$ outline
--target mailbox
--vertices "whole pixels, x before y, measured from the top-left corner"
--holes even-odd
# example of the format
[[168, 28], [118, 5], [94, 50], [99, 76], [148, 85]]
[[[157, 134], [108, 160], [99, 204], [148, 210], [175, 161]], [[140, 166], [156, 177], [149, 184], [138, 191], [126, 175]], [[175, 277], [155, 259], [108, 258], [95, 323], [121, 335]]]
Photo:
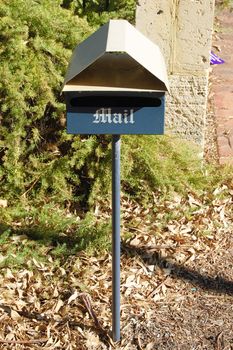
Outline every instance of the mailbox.
[[73, 134], [164, 134], [165, 97], [165, 92], [169, 90], [167, 75], [164, 60], [159, 48], [125, 20], [111, 20], [75, 48], [69, 65], [63, 86], [67, 111], [67, 132]]
[[139, 32], [125, 20], [112, 20], [103, 26], [92, 35], [75, 48], [63, 85], [67, 110], [67, 132], [73, 134], [112, 134], [112, 253], [112, 332], [114, 341], [120, 341], [120, 134], [164, 134], [165, 93], [168, 89], [168, 81], [164, 61], [159, 48]]

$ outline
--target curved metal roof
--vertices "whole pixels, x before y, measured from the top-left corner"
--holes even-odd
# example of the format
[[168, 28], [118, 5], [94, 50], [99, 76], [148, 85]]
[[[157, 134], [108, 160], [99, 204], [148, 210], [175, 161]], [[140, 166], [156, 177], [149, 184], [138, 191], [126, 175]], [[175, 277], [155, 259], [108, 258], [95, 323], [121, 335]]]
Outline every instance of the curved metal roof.
[[99, 29], [75, 48], [65, 78], [62, 91], [90, 91], [94, 90], [98, 91], [168, 91], [169, 87], [167, 74], [164, 59], [158, 46], [152, 42], [125, 20], [111, 20]]

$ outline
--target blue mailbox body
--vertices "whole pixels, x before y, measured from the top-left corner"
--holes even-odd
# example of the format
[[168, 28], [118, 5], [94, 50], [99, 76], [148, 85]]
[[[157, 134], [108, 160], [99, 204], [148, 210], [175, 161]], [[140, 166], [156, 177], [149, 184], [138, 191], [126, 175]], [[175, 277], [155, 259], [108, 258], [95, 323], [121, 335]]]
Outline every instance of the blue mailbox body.
[[70, 91], [65, 93], [67, 112], [67, 132], [70, 134], [113, 134], [117, 135], [130, 134], [144, 134], [159, 135], [164, 134], [165, 95], [164, 92], [106, 92], [84, 92]]

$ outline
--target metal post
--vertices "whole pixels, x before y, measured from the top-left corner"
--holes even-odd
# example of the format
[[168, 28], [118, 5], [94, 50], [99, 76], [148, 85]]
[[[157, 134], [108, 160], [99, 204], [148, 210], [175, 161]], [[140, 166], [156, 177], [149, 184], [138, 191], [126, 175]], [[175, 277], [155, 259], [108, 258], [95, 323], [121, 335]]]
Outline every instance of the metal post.
[[113, 341], [120, 341], [120, 143], [121, 145], [120, 135], [113, 135], [112, 138], [112, 329]]

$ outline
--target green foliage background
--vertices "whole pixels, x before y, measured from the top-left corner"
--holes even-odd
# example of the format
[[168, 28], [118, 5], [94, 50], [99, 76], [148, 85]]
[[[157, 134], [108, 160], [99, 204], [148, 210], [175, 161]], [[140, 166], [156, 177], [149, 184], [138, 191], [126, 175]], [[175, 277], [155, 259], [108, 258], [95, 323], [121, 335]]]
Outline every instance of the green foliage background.
[[[134, 23], [136, 0], [0, 0], [0, 196], [0, 200], [7, 200], [6, 209], [0, 201], [0, 241], [6, 259], [1, 263], [6, 266], [13, 266], [27, 263], [28, 257], [33, 256], [37, 259], [45, 259], [48, 251], [55, 256], [63, 258], [80, 250], [104, 250], [110, 247], [110, 238], [111, 162], [111, 136], [73, 136], [66, 133], [66, 123], [65, 106], [61, 91], [61, 87], [72, 52], [75, 46], [111, 18], [124, 18]], [[132, 207], [150, 208], [150, 213], [146, 220], [152, 222], [156, 217], [155, 197], [166, 203], [169, 195], [195, 193], [211, 201], [213, 189], [224, 182], [232, 187], [232, 176], [230, 171], [207, 165], [199, 157], [200, 149], [188, 142], [169, 136], [122, 136], [121, 171], [122, 189], [124, 193], [123, 204]], [[123, 223], [126, 236], [131, 234], [128, 228], [135, 225], [133, 216]], [[174, 213], [170, 212], [159, 218], [162, 226], [167, 224]], [[24, 243], [11, 244], [15, 234], [19, 235]]]
[[63, 9], [58, 0], [44, 0], [40, 1], [24, 0], [13, 0], [11, 1], [2, 1], [0, 9], [0, 21], [1, 45], [0, 58], [1, 62], [0, 71], [1, 76], [0, 89], [1, 118], [0, 133], [1, 137], [0, 146], [0, 163], [1, 195], [14, 198], [27, 194], [30, 196], [48, 193], [52, 196], [61, 191], [61, 197], [66, 196], [70, 190], [66, 180], [71, 176], [70, 171], [66, 172], [69, 167], [66, 160], [67, 138], [64, 131], [64, 106], [59, 95], [62, 81], [71, 52], [75, 45], [91, 32], [91, 28], [86, 20], [73, 15], [71, 11]]
[[[31, 202], [37, 205], [54, 202], [88, 210], [90, 205], [102, 198], [109, 198], [111, 166], [111, 137], [95, 136], [88, 137], [67, 135], [65, 127], [65, 106], [60, 90], [72, 51], [76, 45], [110, 18], [125, 18], [133, 22], [136, 4], [135, 0], [104, 1], [56, 0], [0, 0], [0, 38], [1, 42], [0, 57], [0, 198], [8, 199], [12, 204], [16, 201]], [[182, 190], [188, 184], [195, 187], [206, 181], [197, 155], [199, 151], [170, 137], [134, 136], [123, 137], [122, 164], [122, 177], [123, 191], [137, 199], [146, 199], [156, 188]]]
[[[0, 61], [0, 106], [1, 110], [0, 119], [0, 175], [1, 197], [15, 200], [19, 198], [24, 199], [66, 201], [70, 199], [75, 195], [78, 199], [82, 196], [88, 198], [92, 183], [97, 171], [101, 168], [100, 161], [105, 155], [105, 150], [108, 143], [100, 137], [92, 137], [86, 138], [67, 136], [65, 129], [65, 110], [60, 91], [69, 59], [75, 46], [97, 28], [99, 24], [115, 16], [115, 11], [124, 7], [124, 1], [109, 3], [109, 12], [104, 12], [103, 2], [87, 1], [84, 9], [84, 1], [37, 0], [2, 0], [0, 7], [0, 33], [1, 38]], [[133, 1], [128, 1], [131, 13]]]

